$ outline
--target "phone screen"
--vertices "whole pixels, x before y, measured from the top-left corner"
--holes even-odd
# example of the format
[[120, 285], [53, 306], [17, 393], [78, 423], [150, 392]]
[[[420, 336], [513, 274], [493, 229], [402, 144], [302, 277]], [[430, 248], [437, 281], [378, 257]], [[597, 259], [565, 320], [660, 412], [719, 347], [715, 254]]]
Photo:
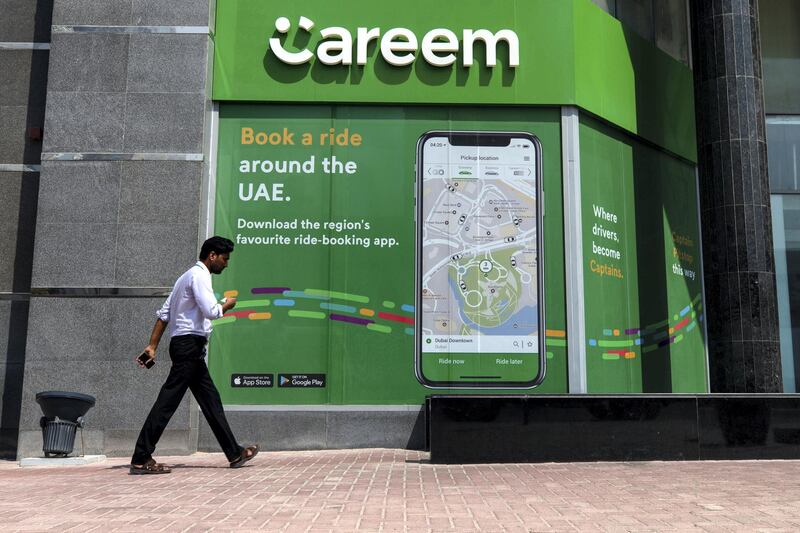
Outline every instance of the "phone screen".
[[419, 140], [417, 158], [417, 325], [416, 370], [418, 379], [429, 387], [533, 387], [544, 379], [543, 314], [542, 303], [540, 146], [532, 134], [489, 132], [430, 132]]

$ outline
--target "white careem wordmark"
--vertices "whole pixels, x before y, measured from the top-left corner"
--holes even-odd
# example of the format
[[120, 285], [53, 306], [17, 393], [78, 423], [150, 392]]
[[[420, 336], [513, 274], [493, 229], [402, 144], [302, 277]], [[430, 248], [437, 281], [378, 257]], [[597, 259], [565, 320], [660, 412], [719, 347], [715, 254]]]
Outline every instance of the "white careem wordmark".
[[[455, 32], [445, 28], [433, 28], [425, 34], [420, 42], [412, 30], [405, 28], [390, 28], [381, 35], [380, 28], [357, 27], [355, 40], [356, 50], [355, 64], [361, 66], [366, 65], [368, 58], [368, 46], [373, 41], [379, 41], [380, 54], [388, 64], [401, 67], [412, 64], [417, 58], [416, 54], [419, 49], [425, 62], [435, 67], [447, 67], [455, 63], [461, 46]], [[505, 42], [508, 50], [507, 67], [514, 68], [519, 67], [519, 38], [513, 30], [501, 29], [495, 32], [485, 29], [462, 29], [463, 50], [461, 63], [465, 67], [471, 67], [475, 62], [474, 46], [481, 41], [485, 47], [486, 67], [495, 67], [497, 63], [497, 49], [500, 42]], [[344, 27], [332, 26], [319, 30], [321, 40], [316, 50], [316, 56], [320, 63], [327, 65], [353, 65], [353, 37], [351, 32]], [[315, 54], [306, 48], [295, 52], [287, 51], [281, 42], [281, 37], [271, 37], [268, 42], [270, 50], [281, 61], [290, 65], [302, 65], [312, 60]], [[285, 36], [292, 27], [288, 17], [280, 17], [275, 20], [275, 30]], [[298, 23], [299, 28], [310, 34], [315, 26], [315, 22], [302, 15]]]

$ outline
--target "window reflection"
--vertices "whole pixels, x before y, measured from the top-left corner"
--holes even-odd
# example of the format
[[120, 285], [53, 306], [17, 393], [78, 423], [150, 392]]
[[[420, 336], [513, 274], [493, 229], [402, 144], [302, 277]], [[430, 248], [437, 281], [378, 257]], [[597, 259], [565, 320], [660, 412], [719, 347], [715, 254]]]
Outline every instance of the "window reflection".
[[599, 7], [622, 22], [624, 26], [654, 44], [660, 49], [685, 64], [689, 63], [689, 51], [688, 22], [686, 8], [686, 0], [591, 0]]
[[800, 191], [800, 116], [788, 116], [786, 117], [767, 117], [767, 126], [768, 158], [769, 168], [770, 186], [771, 192]]
[[760, 0], [759, 5], [760, 31], [762, 50], [762, 62], [766, 113], [782, 114], [800, 113], [800, 98], [797, 93], [800, 89], [800, 34], [797, 30], [800, 17], [800, 2], [796, 0]]
[[780, 330], [781, 360], [783, 373], [784, 392], [794, 392], [798, 391], [796, 367], [800, 358], [800, 298], [800, 195], [792, 194], [776, 194], [771, 197], [772, 203], [773, 233]]

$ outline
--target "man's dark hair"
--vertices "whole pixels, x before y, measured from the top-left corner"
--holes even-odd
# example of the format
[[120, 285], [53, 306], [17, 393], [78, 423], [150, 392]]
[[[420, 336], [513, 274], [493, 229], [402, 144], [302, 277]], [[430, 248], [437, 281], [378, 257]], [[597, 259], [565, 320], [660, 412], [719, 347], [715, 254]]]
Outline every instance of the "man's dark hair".
[[230, 253], [234, 250], [234, 243], [229, 239], [219, 236], [213, 236], [205, 241], [202, 246], [200, 251], [199, 258], [200, 260], [204, 260], [213, 252], [219, 255], [221, 254]]

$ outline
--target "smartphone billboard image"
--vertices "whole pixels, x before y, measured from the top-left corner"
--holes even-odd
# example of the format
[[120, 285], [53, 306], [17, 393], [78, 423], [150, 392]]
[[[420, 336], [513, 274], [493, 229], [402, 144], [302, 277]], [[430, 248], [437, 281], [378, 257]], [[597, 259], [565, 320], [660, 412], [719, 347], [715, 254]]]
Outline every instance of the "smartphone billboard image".
[[428, 387], [532, 388], [543, 381], [546, 370], [543, 297], [541, 151], [540, 143], [532, 134], [513, 132], [470, 132], [440, 131], [423, 134], [417, 145], [416, 267], [417, 313], [415, 367], [418, 380]]

